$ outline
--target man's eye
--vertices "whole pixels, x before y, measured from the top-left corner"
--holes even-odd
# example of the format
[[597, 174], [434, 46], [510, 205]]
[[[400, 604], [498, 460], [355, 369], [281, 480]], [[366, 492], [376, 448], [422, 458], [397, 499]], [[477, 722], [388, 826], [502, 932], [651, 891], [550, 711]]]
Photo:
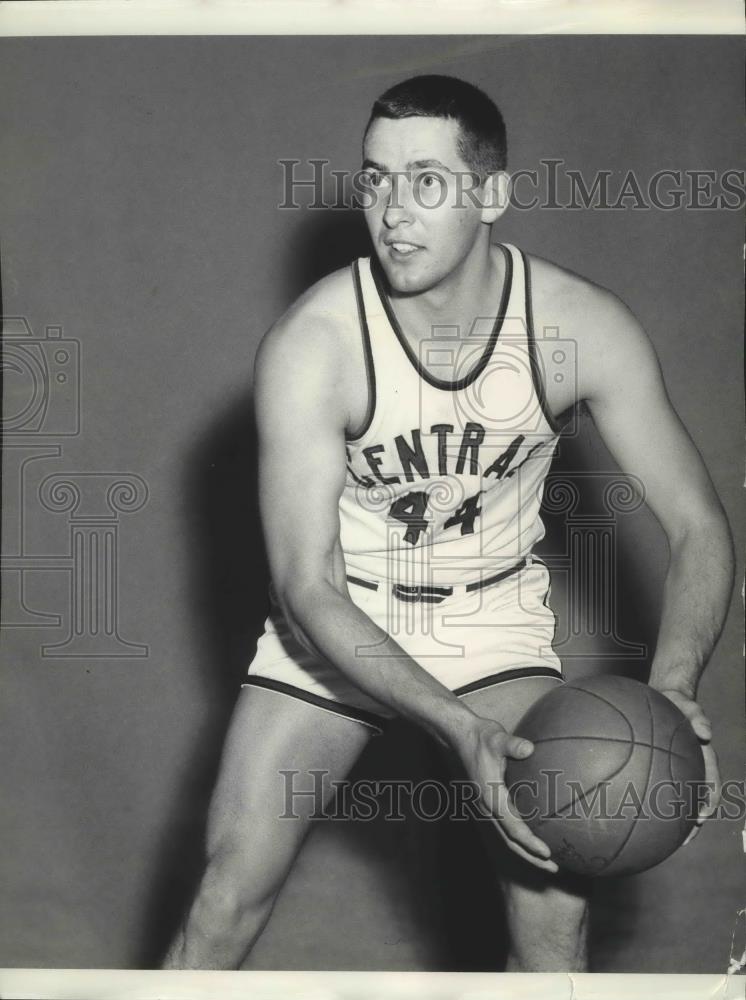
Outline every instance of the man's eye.
[[421, 175], [420, 182], [421, 185], [427, 188], [432, 188], [440, 185], [441, 181], [439, 175], [430, 173]]
[[376, 188], [381, 187], [386, 183], [387, 179], [386, 175], [380, 172], [372, 171], [368, 171], [366, 174], [370, 186]]
[[437, 207], [442, 204], [447, 190], [447, 184], [443, 176], [438, 173], [430, 171], [424, 171], [416, 176], [414, 187], [415, 197], [423, 207]]

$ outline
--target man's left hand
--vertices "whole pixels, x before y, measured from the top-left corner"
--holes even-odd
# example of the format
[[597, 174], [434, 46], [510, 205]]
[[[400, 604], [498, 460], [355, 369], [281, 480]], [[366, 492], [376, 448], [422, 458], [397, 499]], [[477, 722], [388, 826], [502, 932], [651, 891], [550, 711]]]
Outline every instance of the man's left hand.
[[679, 708], [689, 721], [701, 744], [705, 767], [705, 780], [708, 791], [708, 800], [700, 806], [696, 824], [684, 842], [683, 846], [687, 844], [696, 836], [705, 820], [714, 813], [719, 803], [721, 794], [721, 784], [717, 756], [711, 744], [712, 728], [709, 720], [697, 702], [679, 689], [669, 688], [656, 688]]

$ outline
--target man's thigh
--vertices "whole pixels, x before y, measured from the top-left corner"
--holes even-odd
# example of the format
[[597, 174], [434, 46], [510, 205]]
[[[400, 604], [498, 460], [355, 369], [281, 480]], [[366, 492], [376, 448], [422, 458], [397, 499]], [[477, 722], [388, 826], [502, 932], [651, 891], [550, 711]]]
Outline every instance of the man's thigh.
[[519, 677], [509, 680], [499, 681], [482, 689], [460, 695], [459, 700], [470, 708], [477, 714], [497, 721], [510, 732], [514, 732], [517, 724], [526, 711], [544, 694], [564, 682], [558, 674], [557, 677], [537, 676]]
[[[490, 863], [500, 881], [506, 906], [506, 915], [513, 945], [526, 955], [543, 952], [552, 963], [566, 959], [568, 963], [582, 962], [585, 945], [587, 905], [590, 883], [586, 879], [561, 872], [554, 874], [540, 869], [521, 859], [507, 846], [489, 821], [476, 821], [482, 832]], [[562, 682], [558, 679], [536, 676], [502, 682], [484, 690], [471, 692], [460, 699], [479, 715], [497, 720], [509, 731], [520, 735], [520, 719], [536, 700]]]
[[374, 732], [369, 726], [276, 691], [255, 687], [242, 687], [226, 737], [217, 780], [208, 815], [207, 848], [209, 858], [224, 853], [240, 854], [248, 877], [270, 894], [281, 884], [308, 830], [310, 816], [329, 802], [333, 794], [332, 781], [344, 779]]

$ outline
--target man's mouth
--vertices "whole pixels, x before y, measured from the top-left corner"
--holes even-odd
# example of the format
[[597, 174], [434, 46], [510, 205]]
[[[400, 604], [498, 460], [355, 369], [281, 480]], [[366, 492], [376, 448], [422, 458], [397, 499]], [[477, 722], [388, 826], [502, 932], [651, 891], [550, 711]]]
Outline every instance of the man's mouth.
[[400, 257], [409, 256], [422, 248], [415, 244], [404, 241], [391, 241], [386, 244], [391, 252], [395, 255]]

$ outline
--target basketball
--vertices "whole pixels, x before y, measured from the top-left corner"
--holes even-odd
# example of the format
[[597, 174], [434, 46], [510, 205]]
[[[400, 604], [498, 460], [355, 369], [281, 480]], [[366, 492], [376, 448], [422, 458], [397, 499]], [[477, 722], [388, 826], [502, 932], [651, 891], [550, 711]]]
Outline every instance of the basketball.
[[681, 711], [664, 695], [645, 684], [624, 677], [605, 675], [564, 683], [540, 698], [515, 726], [515, 735], [531, 740], [535, 750], [526, 760], [507, 759], [505, 780], [515, 806], [533, 832], [546, 842], [560, 868], [586, 875], [609, 876], [632, 874], [651, 868], [670, 856], [682, 843], [696, 822], [698, 799], [705, 776], [704, 761], [697, 736]]

